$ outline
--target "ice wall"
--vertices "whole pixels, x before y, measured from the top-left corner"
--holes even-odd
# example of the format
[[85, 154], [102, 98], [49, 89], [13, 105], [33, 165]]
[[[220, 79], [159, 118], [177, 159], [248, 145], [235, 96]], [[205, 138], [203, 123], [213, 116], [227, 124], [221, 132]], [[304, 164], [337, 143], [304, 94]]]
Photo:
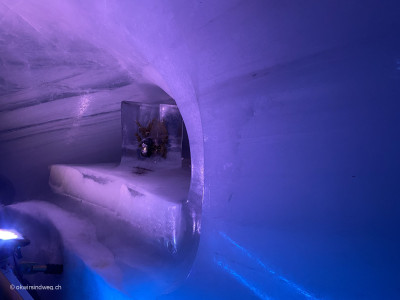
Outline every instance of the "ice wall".
[[[82, 94], [63, 107], [63, 100], [48, 103], [55, 108], [43, 110], [36, 92], [43, 95], [38, 83], [31, 88], [23, 84], [51, 75], [55, 78], [54, 66], [46, 60], [38, 76], [26, 77], [31, 72], [29, 52], [34, 41], [43, 41], [32, 52], [51, 60], [58, 55], [65, 59], [74, 53], [68, 45], [80, 46], [65, 69], [69, 72], [82, 71], [82, 77], [74, 77], [79, 84], [84, 79], [93, 84], [91, 70], [80, 70], [86, 61], [94, 60], [107, 76], [104, 82], [113, 82], [108, 76], [113, 67], [136, 82], [158, 86], [175, 99], [188, 129], [192, 161], [192, 181], [187, 206], [192, 219], [194, 237], [202, 234], [191, 274], [185, 284], [167, 299], [241, 298], [288, 299], [292, 298], [357, 299], [395, 298], [398, 294], [399, 264], [399, 172], [399, 61], [400, 57], [398, 5], [396, 1], [313, 1], [309, 2], [271, 1], [170, 1], [166, 2], [106, 1], [40, 1], [1, 1], [2, 69], [2, 102], [14, 106], [31, 98], [36, 105], [1, 113], [2, 149], [6, 134], [16, 134], [13, 128], [28, 126], [51, 112], [77, 117]], [[83, 148], [78, 157], [76, 148], [61, 147], [60, 135], [44, 128], [46, 138], [36, 140], [31, 133], [2, 150], [1, 171], [16, 165], [33, 171], [46, 165], [42, 160], [20, 164], [21, 158], [36, 150], [36, 157], [72, 158], [90, 160], [94, 152], [104, 157], [114, 152], [115, 148], [103, 148], [103, 153], [95, 152], [99, 145], [112, 146], [115, 127], [99, 123], [73, 138]], [[112, 104], [126, 99], [120, 87], [89, 107], [110, 112]], [[22, 175], [7, 171], [5, 175], [13, 180]], [[62, 86], [52, 86], [52, 91], [62, 92]], [[13, 42], [29, 46], [12, 48]], [[27, 39], [21, 38], [20, 31], [26, 32]], [[27, 59], [15, 62], [14, 56]], [[15, 96], [29, 92], [29, 96]]]

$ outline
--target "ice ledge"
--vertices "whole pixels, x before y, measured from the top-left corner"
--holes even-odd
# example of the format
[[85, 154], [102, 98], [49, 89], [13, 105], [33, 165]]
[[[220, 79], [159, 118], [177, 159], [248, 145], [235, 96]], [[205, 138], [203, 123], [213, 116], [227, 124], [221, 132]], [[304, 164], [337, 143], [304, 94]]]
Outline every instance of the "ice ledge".
[[160, 242], [171, 252], [175, 252], [180, 241], [182, 225], [182, 204], [186, 199], [190, 181], [190, 170], [178, 169], [150, 170], [137, 167], [117, 167], [109, 165], [80, 166], [76, 165], [51, 165], [49, 182], [50, 186], [55, 193], [68, 196], [106, 209], [114, 213], [120, 218], [128, 222], [146, 238]]

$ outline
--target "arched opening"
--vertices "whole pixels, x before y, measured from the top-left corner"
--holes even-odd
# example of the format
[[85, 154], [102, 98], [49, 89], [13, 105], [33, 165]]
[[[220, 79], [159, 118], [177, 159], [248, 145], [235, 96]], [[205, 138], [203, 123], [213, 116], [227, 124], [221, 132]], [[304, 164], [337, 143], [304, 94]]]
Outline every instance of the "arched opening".
[[[0, 110], [0, 166], [1, 186], [5, 187], [3, 204], [12, 204], [1, 208], [1, 224], [8, 227], [27, 228], [32, 250], [25, 253], [28, 260], [33, 254], [36, 259], [51, 263], [65, 263], [64, 277], [58, 279], [66, 285], [62, 292], [66, 298], [88, 298], [105, 299], [119, 295], [139, 295], [143, 298], [172, 290], [187, 277], [196, 254], [200, 233], [200, 223], [204, 185], [204, 160], [202, 126], [195, 88], [187, 70], [176, 61], [180, 53], [164, 57], [166, 43], [150, 35], [145, 21], [140, 28], [121, 28], [119, 22], [127, 9], [117, 8], [119, 17], [112, 17], [113, 9], [99, 8], [110, 14], [100, 27], [90, 21], [97, 14], [92, 10], [82, 9], [79, 3], [56, 4], [48, 2], [51, 14], [45, 9], [39, 14], [25, 6], [0, 4], [1, 23], [0, 34], [2, 38], [0, 64]], [[144, 165], [121, 164], [121, 104], [124, 100], [145, 105], [177, 105], [187, 132], [187, 139], [183, 130], [181, 170], [171, 175], [168, 168], [151, 168]], [[57, 232], [57, 237], [39, 238], [44, 228]], [[152, 119], [140, 123], [142, 128], [148, 128]], [[163, 160], [162, 153], [156, 153], [156, 160]], [[48, 255], [53, 248], [58, 253], [52, 257]], [[181, 189], [177, 189], [175, 182], [183, 182]], [[152, 196], [158, 197], [156, 203], [152, 203]], [[72, 26], [79, 19], [80, 26]], [[60, 19], [55, 15], [66, 16]]]
[[[198, 243], [201, 202], [201, 184], [193, 180], [192, 167], [188, 134], [179, 110], [170, 97], [165, 100], [136, 102], [132, 101], [121, 101], [119, 130], [111, 130], [115, 134], [121, 133], [122, 141], [119, 146], [121, 155], [119, 163], [107, 160], [112, 156], [95, 155], [95, 159], [87, 154], [74, 160], [72, 151], [89, 147], [93, 137], [92, 126], [85, 124], [87, 118], [99, 118], [92, 124], [100, 123], [97, 135], [110, 123], [101, 126], [102, 114], [89, 113], [93, 106], [103, 105], [107, 100], [97, 102], [95, 97], [88, 97], [86, 93], [76, 97], [76, 105], [80, 115], [68, 121], [72, 124], [61, 131], [63, 138], [51, 146], [59, 150], [56, 157], [46, 157], [48, 150], [40, 149], [33, 153], [32, 159], [39, 156], [44, 162], [36, 166], [39, 176], [33, 179], [36, 189], [23, 183], [29, 181], [28, 174], [18, 175], [15, 186], [18, 197], [3, 204], [15, 203], [2, 209], [1, 226], [17, 228], [28, 236], [33, 242], [30, 249], [22, 253], [38, 260], [48, 260], [52, 263], [65, 263], [64, 275], [56, 278], [48, 277], [46, 282], [63, 283], [68, 287], [65, 292], [67, 296], [93, 295], [89, 287], [101, 279], [103, 283], [99, 294], [109, 290], [131, 296], [150, 297], [173, 290], [186, 278], [194, 258]], [[152, 155], [144, 154], [142, 142], [151, 138]], [[29, 281], [39, 285], [43, 277], [30, 276]], [[42, 236], [44, 227], [57, 234], [57, 238], [52, 235]], [[49, 139], [55, 139], [61, 134], [48, 132], [44, 135]], [[42, 298], [53, 297], [54, 294], [41, 293]], [[79, 282], [72, 278], [77, 278], [85, 282], [85, 287]], [[83, 146], [84, 136], [89, 140]], [[7, 178], [8, 188], [13, 184]], [[14, 145], [11, 139], [9, 149]], [[16, 157], [15, 164], [22, 157]]]

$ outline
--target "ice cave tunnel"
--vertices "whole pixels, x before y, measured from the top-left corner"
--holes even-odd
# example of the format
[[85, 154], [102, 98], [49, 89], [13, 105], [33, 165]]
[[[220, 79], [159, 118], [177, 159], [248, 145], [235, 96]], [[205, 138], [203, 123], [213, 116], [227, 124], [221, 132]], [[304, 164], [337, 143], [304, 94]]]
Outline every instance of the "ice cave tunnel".
[[0, 299], [338, 299], [400, 299], [400, 5], [398, 1], [316, 1], [224, 0], [212, 1], [40, 0], [0, 0]]

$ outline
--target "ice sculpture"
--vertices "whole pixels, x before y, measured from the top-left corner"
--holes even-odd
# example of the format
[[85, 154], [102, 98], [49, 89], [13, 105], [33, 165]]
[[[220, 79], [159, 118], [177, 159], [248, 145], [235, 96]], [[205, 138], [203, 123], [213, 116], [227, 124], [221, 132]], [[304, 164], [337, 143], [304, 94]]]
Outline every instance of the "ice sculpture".
[[[125, 165], [128, 164], [140, 167], [152, 169], [157, 168], [169, 168], [180, 167], [182, 163], [182, 118], [176, 105], [160, 104], [147, 104], [124, 101], [121, 105], [122, 129], [122, 155], [121, 164]], [[161, 153], [152, 153], [144, 148], [154, 148], [158, 147], [160, 151], [151, 151], [151, 152], [163, 152]], [[142, 153], [146, 150], [146, 154]]]

